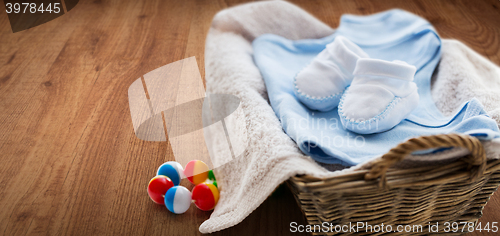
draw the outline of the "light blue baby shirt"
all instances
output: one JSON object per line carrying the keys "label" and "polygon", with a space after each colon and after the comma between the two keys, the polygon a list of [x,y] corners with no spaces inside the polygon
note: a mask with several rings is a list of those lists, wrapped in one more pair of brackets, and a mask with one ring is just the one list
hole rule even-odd
{"label": "light blue baby shirt", "polygon": [[[253,41],[254,59],[265,81],[271,105],[282,124],[284,130],[297,144],[304,153],[323,163],[338,163],[349,166],[358,164],[385,153],[406,139],[418,136],[445,133],[466,133],[484,139],[500,137],[498,126],[495,121],[488,117],[479,101],[474,99],[463,105],[453,117],[444,117],[432,101],[430,85],[432,74],[440,58],[441,41],[435,30],[429,22],[415,15],[402,10],[397,9],[367,16],[343,15],[339,26],[335,33],[324,38],[292,41],[276,35],[268,34],[259,37]],[[312,61],[314,57],[339,35],[344,36],[362,48],[370,57],[389,61],[400,60],[416,66],[417,70],[414,81],[417,85],[420,98],[419,105],[408,118],[389,131],[377,134],[361,135],[344,130],[340,121],[337,109],[327,112],[311,111],[294,96],[293,83],[295,75]]]}

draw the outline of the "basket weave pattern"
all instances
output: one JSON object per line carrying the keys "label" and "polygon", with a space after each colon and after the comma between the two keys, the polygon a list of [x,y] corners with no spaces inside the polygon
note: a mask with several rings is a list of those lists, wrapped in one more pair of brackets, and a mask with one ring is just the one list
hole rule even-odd
{"label": "basket weave pattern", "polygon": [[[372,225],[423,225],[423,231],[410,233],[406,232],[398,234],[411,235],[429,235],[428,224],[439,222],[439,233],[462,234],[467,231],[453,233],[444,231],[443,223],[476,222],[482,215],[482,211],[491,196],[496,190],[500,182],[500,160],[493,160],[487,161],[485,153],[481,143],[477,138],[461,134],[447,134],[413,138],[392,149],[379,160],[366,169],[355,171],[345,175],[324,179],[317,178],[305,175],[292,177],[287,182],[310,225],[320,225],[324,222],[328,222],[334,225],[343,225],[351,223],[362,222]],[[439,166],[432,165],[401,169],[392,166],[414,151],[448,147],[463,147],[469,150],[470,154],[450,163]],[[389,234],[386,232],[364,232],[359,231],[346,233],[356,235],[376,235]],[[314,232],[314,235],[333,235],[337,232]]]}

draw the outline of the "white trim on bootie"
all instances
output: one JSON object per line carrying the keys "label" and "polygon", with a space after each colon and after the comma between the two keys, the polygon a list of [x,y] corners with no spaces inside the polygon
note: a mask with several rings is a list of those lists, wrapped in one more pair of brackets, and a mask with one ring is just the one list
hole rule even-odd
{"label": "white trim on bootie", "polygon": [[328,111],[333,109],[338,106],[341,97],[346,87],[352,82],[353,74],[358,59],[369,57],[364,51],[355,44],[343,36],[337,36],[333,42],[327,45],[325,49],[307,66],[297,74],[294,80],[294,91],[298,99],[310,109],[322,111]]}
{"label": "white trim on bootie", "polygon": [[401,61],[392,61],[392,62],[376,59],[364,58],[358,60],[356,67],[353,73],[354,77],[352,82],[340,100],[338,111],[343,127],[347,130],[362,134],[368,134],[384,132],[392,128],[398,124],[410,114],[417,106],[419,101],[419,97],[416,84],[412,81],[416,71],[416,67]]}

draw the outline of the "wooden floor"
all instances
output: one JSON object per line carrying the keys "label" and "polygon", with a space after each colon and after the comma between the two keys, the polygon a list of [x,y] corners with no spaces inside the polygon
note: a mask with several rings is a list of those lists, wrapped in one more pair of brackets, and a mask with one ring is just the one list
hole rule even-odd
{"label": "wooden floor", "polygon": [[[18,33],[12,33],[4,7],[0,8],[0,153],[0,235],[48,234],[55,235],[197,235],[199,226],[211,214],[192,208],[184,215],[173,215],[164,208],[153,203],[147,196],[146,185],[160,164],[174,158],[168,143],[142,141],[135,137],[128,105],[127,90],[131,83],[145,73],[169,63],[195,55],[204,77],[204,41],[212,18],[217,11],[240,3],[231,1],[98,0],[92,1],[82,0],[72,11],[50,22]],[[500,65],[500,4],[499,0],[469,1],[397,1],[321,1],[300,0],[292,1],[332,27],[337,27],[342,13],[368,14],[396,7],[408,10],[424,17],[432,23],[442,37],[459,39],[495,63]],[[290,235],[290,222],[306,223],[290,192],[286,188],[270,198],[238,226],[219,232],[215,235]],[[496,193],[484,210],[483,222],[500,222],[500,196]]]}

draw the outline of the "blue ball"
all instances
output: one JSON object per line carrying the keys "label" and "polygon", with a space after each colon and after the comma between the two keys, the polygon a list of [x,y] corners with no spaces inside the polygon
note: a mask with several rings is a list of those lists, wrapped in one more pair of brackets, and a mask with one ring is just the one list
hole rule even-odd
{"label": "blue ball", "polygon": [[179,185],[181,180],[183,177],[183,172],[184,172],[183,168],[178,162],[170,161],[163,164],[159,167],[157,171],[157,175],[163,175],[168,177],[171,179],[175,186]]}
{"label": "blue ball", "polygon": [[181,214],[187,211],[189,208],[191,204],[191,192],[186,188],[182,186],[175,186],[171,188],[170,188],[165,195],[164,202],[167,209],[173,213],[177,214]]}

